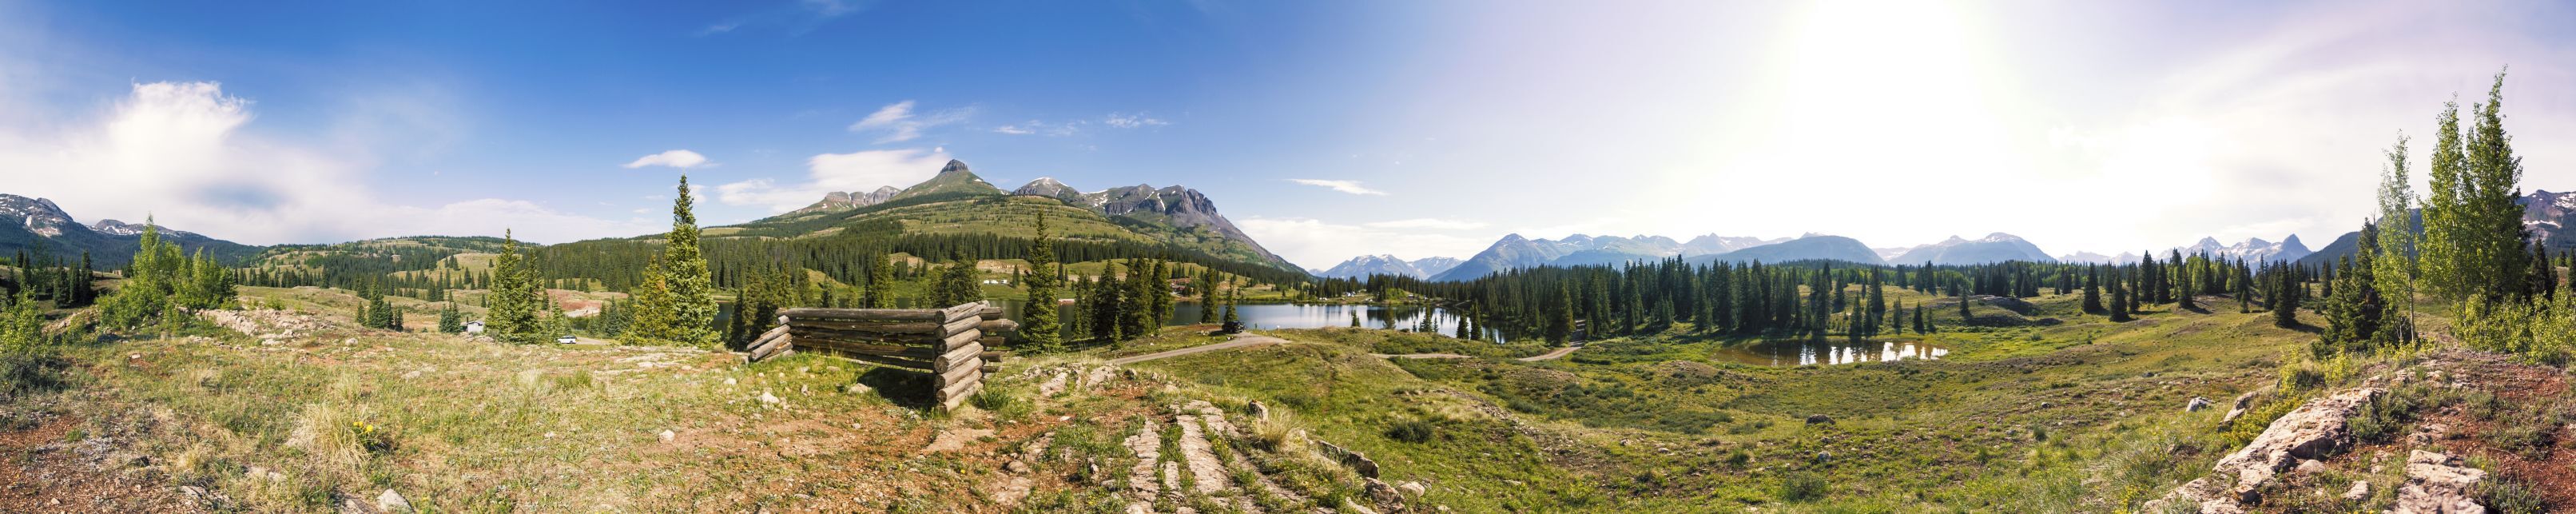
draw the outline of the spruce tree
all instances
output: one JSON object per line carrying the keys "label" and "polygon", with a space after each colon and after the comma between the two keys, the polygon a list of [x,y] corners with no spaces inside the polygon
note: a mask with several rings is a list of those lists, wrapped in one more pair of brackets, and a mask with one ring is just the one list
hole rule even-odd
{"label": "spruce tree", "polygon": [[894,304],[891,296],[894,264],[891,255],[880,253],[871,258],[867,271],[867,278],[864,287],[864,297],[863,306],[867,308],[892,308]]}
{"label": "spruce tree", "polygon": [[1047,229],[1045,212],[1041,210],[1035,220],[1036,236],[1031,245],[1026,259],[1030,271],[1024,279],[1030,295],[1022,316],[1025,324],[1019,331],[1022,340],[1039,351],[1056,351],[1062,346],[1062,328],[1057,309],[1061,271],[1056,265],[1051,240]]}
{"label": "spruce tree", "polygon": [[538,342],[543,339],[541,322],[536,311],[542,307],[537,281],[533,268],[520,253],[520,247],[511,231],[505,229],[505,241],[503,251],[493,260],[491,292],[487,295],[488,307],[485,331],[499,341],[525,344]]}
{"label": "spruce tree", "polygon": [[638,306],[644,308],[661,308],[670,311],[669,341],[679,344],[706,347],[717,345],[717,335],[714,329],[717,305],[708,263],[700,248],[700,231],[693,212],[692,194],[684,173],[680,178],[674,203],[672,228],[667,236],[662,257],[665,279],[670,293],[670,303],[665,306]]}

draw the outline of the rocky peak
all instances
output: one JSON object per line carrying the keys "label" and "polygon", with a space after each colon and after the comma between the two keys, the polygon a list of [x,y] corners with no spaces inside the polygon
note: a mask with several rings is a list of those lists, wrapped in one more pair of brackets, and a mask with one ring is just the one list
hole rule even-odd
{"label": "rocky peak", "polygon": [[65,227],[78,227],[74,219],[49,199],[27,197],[5,194],[0,194],[0,218],[14,218],[17,223],[30,231],[46,237],[56,237],[61,235]]}
{"label": "rocky peak", "polygon": [[953,159],[945,164],[939,172],[940,174],[957,173],[971,173],[967,164],[959,160]]}
{"label": "rocky peak", "polygon": [[[130,224],[112,219],[103,219],[89,226],[92,230],[106,234],[121,236],[128,236],[141,234],[148,225],[140,224]],[[158,227],[161,234],[172,236],[195,236],[195,234],[183,231],[174,230],[167,227]]]}

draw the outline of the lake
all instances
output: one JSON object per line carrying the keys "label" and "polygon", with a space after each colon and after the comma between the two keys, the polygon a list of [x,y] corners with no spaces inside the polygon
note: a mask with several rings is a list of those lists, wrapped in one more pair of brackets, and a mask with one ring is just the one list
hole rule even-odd
{"label": "lake", "polygon": [[1946,355],[1949,350],[1912,341],[1900,342],[1863,341],[1856,343],[1837,339],[1828,341],[1778,341],[1768,340],[1722,349],[1714,356],[1727,361],[1762,366],[1793,366],[1813,364],[1832,365],[1912,359],[1936,360]]}
{"label": "lake", "polygon": [[[1456,313],[1438,307],[1322,304],[1241,304],[1236,306],[1237,316],[1249,329],[1260,329],[1349,327],[1354,313],[1359,314],[1363,327],[1389,329],[1408,329],[1416,327],[1426,316],[1434,320],[1439,334],[1455,335],[1460,318]],[[1194,302],[1175,303],[1172,317],[1164,321],[1166,326],[1197,324],[1201,318],[1202,304]],[[1021,321],[1025,302],[1013,300],[993,300],[1004,307],[1006,317]],[[1497,331],[1480,329],[1488,341],[1505,341],[1504,337]]]}

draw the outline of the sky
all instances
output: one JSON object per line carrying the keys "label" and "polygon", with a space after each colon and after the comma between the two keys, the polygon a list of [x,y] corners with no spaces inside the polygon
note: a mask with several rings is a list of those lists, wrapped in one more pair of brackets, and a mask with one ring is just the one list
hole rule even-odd
{"label": "sky", "polygon": [[2504,112],[2531,189],[2576,189],[2576,6],[2547,2],[1762,2],[1312,1],[923,2],[842,0],[747,2],[0,2],[0,193],[52,198],[82,222],[155,216],[162,225],[252,244],[321,243],[405,235],[501,235],[548,243],[666,231],[676,178],[689,175],[705,225],[745,222],[813,203],[826,192],[909,186],[956,158],[1004,189],[1047,176],[1087,191],[1134,184],[1195,187],[1260,243],[1300,265],[1319,269],[1360,254],[1468,257],[1504,235],[1791,236],[1826,232],[1889,248],[2006,231],[2054,253],[2126,251],[2293,235],[2318,248],[2368,218],[2387,146],[2412,136],[2418,190],[2435,115],[2446,101],[2482,102],[2495,73],[2508,69]]}

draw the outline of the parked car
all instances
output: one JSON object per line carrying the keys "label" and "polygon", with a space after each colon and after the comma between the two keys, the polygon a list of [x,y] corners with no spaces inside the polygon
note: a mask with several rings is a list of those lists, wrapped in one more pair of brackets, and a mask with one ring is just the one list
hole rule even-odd
{"label": "parked car", "polygon": [[557,338],[557,342],[563,344],[574,344],[578,339],[572,335],[562,335]]}

